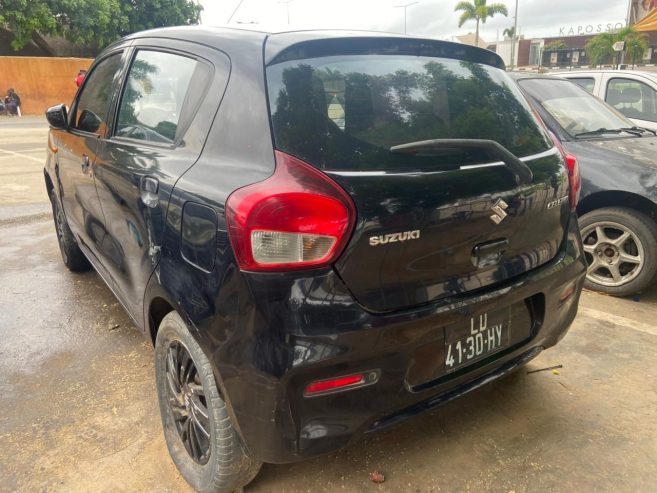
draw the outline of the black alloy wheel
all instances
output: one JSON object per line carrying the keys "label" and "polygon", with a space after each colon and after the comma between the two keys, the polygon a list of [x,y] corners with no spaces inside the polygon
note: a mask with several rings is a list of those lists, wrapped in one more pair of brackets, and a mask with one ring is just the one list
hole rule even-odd
{"label": "black alloy wheel", "polygon": [[186,347],[179,341],[172,341],[167,351],[166,368],[169,394],[169,406],[174,417],[176,426],[180,439],[191,458],[197,463],[203,465],[207,463],[211,453],[210,440],[210,424],[207,403],[200,377],[192,359]]}
{"label": "black alloy wheel", "polygon": [[63,262],[70,271],[84,271],[90,268],[89,262],[80,249],[73,234],[70,229],[67,220],[55,191],[51,189],[49,193],[58,243],[62,257]]}
{"label": "black alloy wheel", "polygon": [[178,313],[174,311],[165,316],[159,326],[155,342],[155,360],[156,382],[165,440],[172,458],[181,474],[194,490],[203,493],[231,493],[249,483],[259,471],[261,463],[250,458],[238,434],[208,358]]}

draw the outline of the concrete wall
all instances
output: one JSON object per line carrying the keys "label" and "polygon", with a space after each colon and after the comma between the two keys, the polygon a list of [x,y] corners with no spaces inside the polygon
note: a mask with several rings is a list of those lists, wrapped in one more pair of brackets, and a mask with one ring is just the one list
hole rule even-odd
{"label": "concrete wall", "polygon": [[94,59],[80,58],[24,57],[12,57],[0,56],[0,94],[3,98],[9,88],[14,88],[21,98],[21,109],[24,114],[43,114],[48,107],[62,102],[70,105],[77,89],[74,79],[78,73],[79,69],[87,69]]}

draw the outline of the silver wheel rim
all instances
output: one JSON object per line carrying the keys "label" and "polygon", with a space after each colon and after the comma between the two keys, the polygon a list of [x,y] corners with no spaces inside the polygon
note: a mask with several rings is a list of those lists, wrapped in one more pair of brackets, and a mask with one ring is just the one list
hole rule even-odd
{"label": "silver wheel rim", "polygon": [[585,255],[588,263],[587,278],[590,282],[607,287],[617,287],[629,283],[639,275],[643,267],[645,260],[644,248],[637,235],[627,227],[619,223],[607,221],[593,223],[583,228],[582,233]]}

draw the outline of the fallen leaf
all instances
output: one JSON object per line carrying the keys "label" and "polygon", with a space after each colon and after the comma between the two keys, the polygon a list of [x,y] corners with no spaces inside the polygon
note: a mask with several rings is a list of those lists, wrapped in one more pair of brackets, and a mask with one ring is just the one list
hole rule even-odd
{"label": "fallen leaf", "polygon": [[554,369],[553,368],[552,373],[555,375],[560,375],[560,372],[558,370]]}

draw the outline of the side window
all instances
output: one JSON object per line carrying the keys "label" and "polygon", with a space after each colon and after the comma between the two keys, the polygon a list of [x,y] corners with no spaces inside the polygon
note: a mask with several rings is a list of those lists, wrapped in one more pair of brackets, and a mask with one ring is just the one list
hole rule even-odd
{"label": "side window", "polygon": [[164,52],[139,50],[132,63],[121,101],[116,132],[117,136],[158,143],[173,143],[184,132],[186,110],[195,107],[194,101],[199,101],[203,91],[190,91],[190,85],[196,86],[197,79],[202,79],[210,73],[207,68],[196,60],[185,56]]}
{"label": "side window", "polygon": [[77,101],[71,123],[71,127],[83,131],[93,133],[104,133],[105,129],[109,101],[111,94],[114,78],[121,66],[121,54],[117,53],[101,61],[87,77],[81,93]]}
{"label": "side window", "polygon": [[642,82],[624,78],[613,78],[608,82],[606,98],[607,103],[613,106],[629,118],[657,122],[657,93],[653,88]]}
{"label": "side window", "polygon": [[569,80],[575,83],[580,86],[586,90],[590,93],[593,93],[595,82],[593,78],[569,78]]}

